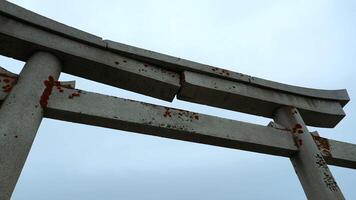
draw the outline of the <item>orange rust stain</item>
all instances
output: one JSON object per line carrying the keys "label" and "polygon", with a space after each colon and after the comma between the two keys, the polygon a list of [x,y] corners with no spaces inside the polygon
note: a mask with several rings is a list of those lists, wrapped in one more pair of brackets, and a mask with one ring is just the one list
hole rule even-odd
{"label": "orange rust stain", "polygon": [[332,157],[332,155],[330,151],[330,146],[328,140],[328,139],[313,135],[312,136],[318,148],[323,155],[327,156]]}

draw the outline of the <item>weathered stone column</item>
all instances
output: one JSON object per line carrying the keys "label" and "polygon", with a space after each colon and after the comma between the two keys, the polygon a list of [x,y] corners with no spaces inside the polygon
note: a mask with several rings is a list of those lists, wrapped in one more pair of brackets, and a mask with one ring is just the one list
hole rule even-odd
{"label": "weathered stone column", "polygon": [[30,150],[43,116],[43,111],[46,106],[52,90],[53,85],[58,78],[61,71],[61,65],[59,60],[54,56],[48,53],[42,52],[38,52],[28,59],[28,60],[21,72],[16,85],[12,88],[6,88],[9,94],[3,103],[0,110],[0,200],[9,200],[23,167]]}
{"label": "weathered stone column", "polygon": [[309,200],[341,200],[345,199],[341,191],[333,177],[329,169],[327,164],[307,128],[300,114],[296,108],[288,107],[281,107],[276,113],[274,118],[275,122],[291,130],[296,144],[300,151],[290,158],[299,179],[306,195]]}

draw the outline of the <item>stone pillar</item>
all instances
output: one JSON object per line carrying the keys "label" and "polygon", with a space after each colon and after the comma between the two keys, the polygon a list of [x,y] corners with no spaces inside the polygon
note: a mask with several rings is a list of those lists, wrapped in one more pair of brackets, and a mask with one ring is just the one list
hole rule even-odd
{"label": "stone pillar", "polygon": [[37,52],[29,58],[21,72],[16,85],[12,88],[7,88],[9,95],[4,101],[0,109],[0,200],[9,200],[19,177],[34,140],[37,131],[43,117],[43,113],[55,82],[59,77],[61,70],[61,63],[56,57],[51,54],[43,52]]}

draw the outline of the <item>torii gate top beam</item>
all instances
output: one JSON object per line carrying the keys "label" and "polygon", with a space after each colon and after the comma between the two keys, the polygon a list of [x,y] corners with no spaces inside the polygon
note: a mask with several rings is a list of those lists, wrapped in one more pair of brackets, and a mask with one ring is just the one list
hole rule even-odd
{"label": "torii gate top beam", "polygon": [[108,40],[104,40],[100,37],[94,35],[60,23],[25,9],[9,2],[4,1],[0,3],[0,13],[19,19],[41,28],[72,39],[109,50],[131,58],[154,64],[160,67],[177,72],[190,71],[197,72],[230,80],[248,83],[262,87],[283,91],[305,96],[338,101],[344,106],[350,99],[345,89],[337,90],[326,90],[314,89],[283,84],[235,72],[230,71],[180,58],[167,55],[144,49]]}
{"label": "torii gate top beam", "polygon": [[[274,82],[198,63],[134,47],[110,41],[51,20],[3,0],[0,4],[0,43],[0,53],[24,61],[35,51],[42,50],[53,53],[62,60],[64,72],[125,89],[168,101],[172,101],[176,95],[180,99],[267,117],[271,118],[276,107],[283,106],[293,106],[301,109],[301,114],[307,125],[323,127],[334,127],[345,115],[342,107],[350,100],[346,90],[322,90],[299,87]],[[248,87],[248,92],[243,93],[239,90],[230,90],[226,88],[205,87],[202,82],[193,84],[183,79],[182,73],[202,77],[202,81],[211,80],[216,81],[218,85],[226,83],[232,87],[236,84],[243,87]],[[199,90],[205,94],[205,98],[190,95],[191,90]],[[230,107],[230,102],[243,100],[243,107]],[[221,99],[206,98],[210,96],[220,96]],[[262,91],[264,95],[258,95],[258,91]],[[283,100],[276,102],[275,98]],[[276,97],[275,93],[283,97]]]}

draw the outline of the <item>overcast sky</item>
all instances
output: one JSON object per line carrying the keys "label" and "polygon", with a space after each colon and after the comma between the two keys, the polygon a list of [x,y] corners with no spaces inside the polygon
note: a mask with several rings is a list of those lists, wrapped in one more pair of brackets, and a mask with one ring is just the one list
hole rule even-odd
{"label": "overcast sky", "polygon": [[[179,0],[175,1],[159,0],[155,1],[83,0],[12,0],[12,2],[53,19],[108,39],[200,62],[267,79],[295,85],[317,88],[334,89],[347,88],[351,99],[356,98],[356,1],[337,0],[273,1],[237,1]],[[132,133],[45,119],[42,124],[13,195],[13,200],[63,200],[97,200],[105,199],[146,200],[168,199],[172,200],[261,199],[289,199],[293,200],[306,199],[303,191],[289,159],[261,154],[191,143]],[[72,76],[62,73],[60,80],[77,80],[77,88],[158,104],[162,104],[207,114],[265,125],[271,120],[215,108],[177,101],[169,103]],[[310,130],[318,130],[322,136],[356,144],[355,124],[356,120],[356,104],[352,101],[344,108],[348,116],[334,129],[318,129],[311,127]],[[331,167],[333,174],[347,199],[356,199],[356,170],[335,167]],[[19,72],[24,64],[5,57],[0,57],[0,65],[14,72]]]}

